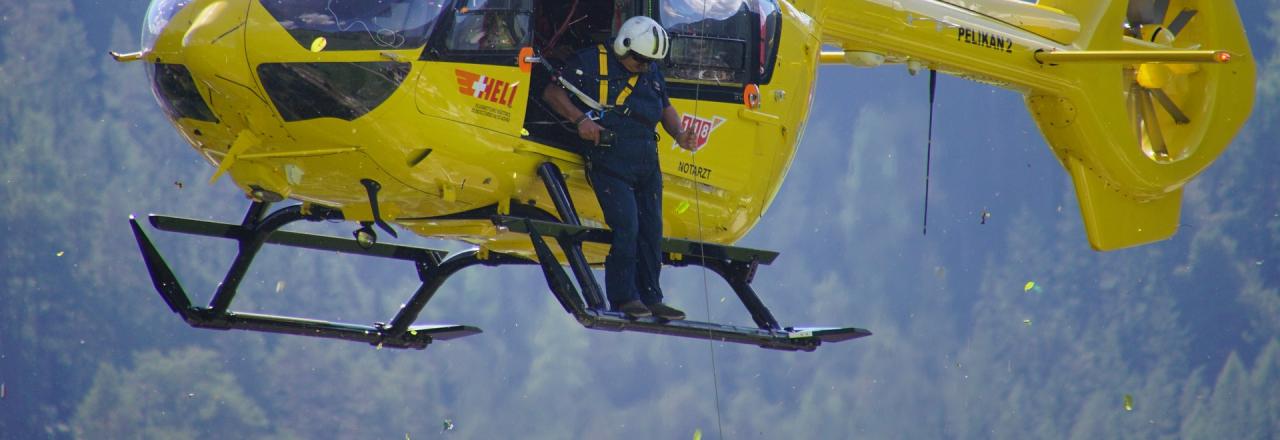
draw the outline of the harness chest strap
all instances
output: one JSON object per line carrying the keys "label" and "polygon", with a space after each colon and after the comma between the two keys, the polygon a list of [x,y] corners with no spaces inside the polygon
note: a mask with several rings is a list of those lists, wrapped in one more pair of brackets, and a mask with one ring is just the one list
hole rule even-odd
{"label": "harness chest strap", "polygon": [[[605,45],[601,44],[597,45],[599,61],[599,92],[598,96],[602,102],[608,102],[609,67],[607,52]],[[637,83],[639,78],[639,74],[632,74],[628,80],[627,84],[619,93],[614,102],[614,106],[622,106],[630,95]]]}

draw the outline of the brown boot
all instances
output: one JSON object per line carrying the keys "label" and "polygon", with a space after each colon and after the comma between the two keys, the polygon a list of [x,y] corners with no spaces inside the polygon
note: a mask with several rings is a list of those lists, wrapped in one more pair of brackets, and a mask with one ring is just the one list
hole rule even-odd
{"label": "brown boot", "polygon": [[661,302],[653,304],[647,305],[648,309],[657,317],[667,320],[682,320],[686,318],[686,314],[682,311],[673,307],[667,305]]}

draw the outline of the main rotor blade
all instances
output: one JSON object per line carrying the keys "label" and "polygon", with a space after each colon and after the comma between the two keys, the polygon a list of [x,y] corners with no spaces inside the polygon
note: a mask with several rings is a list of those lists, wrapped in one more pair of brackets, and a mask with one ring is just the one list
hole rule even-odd
{"label": "main rotor blade", "polygon": [[1168,26],[1167,30],[1171,32],[1176,36],[1180,33],[1191,20],[1196,16],[1198,12],[1196,9],[1187,8],[1182,10],[1172,23]]}
{"label": "main rotor blade", "polygon": [[1189,118],[1172,100],[1162,89],[1150,89],[1149,91],[1151,94],[1170,115],[1178,125],[1183,125],[1188,124],[1191,122]]}
{"label": "main rotor blade", "polygon": [[1143,125],[1150,142],[1152,150],[1158,158],[1168,158],[1168,153],[1167,146],[1159,125],[1157,115],[1155,111],[1149,90],[1143,90],[1138,94],[1141,105]]}
{"label": "main rotor blade", "polygon": [[1152,24],[1163,24],[1168,8],[1169,0],[1130,0],[1128,7],[1127,18],[1130,26],[1136,28],[1141,25]]}

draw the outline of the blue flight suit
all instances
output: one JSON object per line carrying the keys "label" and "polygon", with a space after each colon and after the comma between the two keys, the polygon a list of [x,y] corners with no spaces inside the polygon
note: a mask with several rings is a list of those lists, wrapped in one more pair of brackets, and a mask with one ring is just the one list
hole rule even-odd
{"label": "blue flight suit", "polygon": [[[613,232],[613,240],[605,264],[606,291],[611,307],[616,308],[636,298],[647,304],[661,303],[663,297],[659,282],[661,264],[662,206],[663,183],[659,164],[655,129],[666,107],[670,105],[665,81],[657,63],[652,63],[648,72],[635,74],[626,69],[611,51],[598,46],[580,51],[569,60],[561,75],[590,97],[607,106],[617,104],[619,96],[631,115],[624,115],[617,111],[606,112],[596,123],[616,133],[614,143],[608,147],[585,145],[582,150],[588,163],[588,174],[608,225]],[[600,97],[601,72],[606,72],[608,97]],[[603,50],[608,69],[602,71],[599,64]],[[591,110],[585,104],[573,99],[581,111]],[[637,75],[633,87],[628,83]],[[623,92],[629,88],[629,95]]]}

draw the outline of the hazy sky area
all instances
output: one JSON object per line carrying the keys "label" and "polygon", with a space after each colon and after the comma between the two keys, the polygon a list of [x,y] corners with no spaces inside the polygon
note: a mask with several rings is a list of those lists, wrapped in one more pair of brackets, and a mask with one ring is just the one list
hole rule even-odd
{"label": "hazy sky area", "polygon": [[[1280,433],[1280,154],[1276,148],[1280,97],[1280,0],[1238,1],[1259,66],[1259,91],[1252,120],[1212,168],[1187,187],[1180,231],[1168,242],[1103,254],[1089,249],[1070,179],[1044,143],[1019,94],[945,76],[938,83],[928,235],[921,235],[928,101],[928,75],[910,76],[900,65],[870,70],[842,66],[822,67],[812,114],[789,176],[771,209],[740,245],[781,251],[778,261],[760,270],[753,285],[782,324],[858,326],[875,332],[871,337],[796,353],[654,335],[587,331],[562,311],[535,268],[472,268],[448,281],[418,321],[481,326],[485,333],[416,350],[378,350],[360,343],[188,328],[156,295],[127,224],[129,214],[162,213],[236,223],[248,203],[228,181],[206,184],[213,171],[179,136],[154,102],[140,63],[117,65],[105,53],[134,50],[147,1],[0,0],[0,216],[7,242],[0,249],[0,440],[43,438],[683,438],[724,439],[965,438],[1273,438]],[[412,264],[268,247],[250,271],[234,309],[354,322],[384,321],[418,285]],[[662,273],[668,300],[698,319],[751,325],[750,318],[723,281],[695,269],[675,268]],[[234,242],[152,233],[190,293],[204,301],[235,255]],[[344,237],[353,228],[344,224],[310,229]],[[403,244],[460,247],[402,235]]]}

